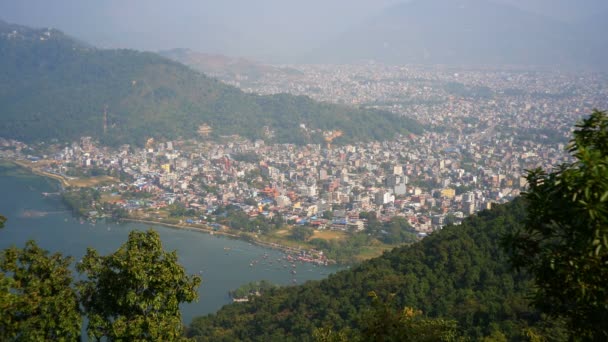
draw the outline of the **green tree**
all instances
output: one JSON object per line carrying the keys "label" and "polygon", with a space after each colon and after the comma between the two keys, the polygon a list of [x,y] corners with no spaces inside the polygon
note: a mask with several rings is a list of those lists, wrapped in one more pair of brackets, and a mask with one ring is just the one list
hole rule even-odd
{"label": "green tree", "polygon": [[516,268],[525,270],[533,276],[536,284],[533,304],[541,311],[553,317],[565,317],[573,339],[594,340],[608,340],[608,288],[605,283],[608,278],[608,118],[605,112],[594,111],[591,116],[578,124],[568,150],[576,160],[572,163],[562,165],[558,170],[548,173],[541,169],[530,171],[527,176],[529,190],[523,195],[528,203],[528,215],[525,227],[509,235],[505,241],[505,245],[511,254],[510,260]]}
{"label": "green tree", "polygon": [[313,229],[305,227],[294,227],[292,230],[291,234],[291,238],[297,241],[306,241],[311,237],[315,234],[314,233]]}
{"label": "green tree", "polygon": [[372,297],[372,309],[362,315],[361,324],[361,341],[451,341],[456,339],[456,334],[457,322],[440,319],[432,319],[424,317],[421,311],[407,307],[402,310],[395,310],[392,305],[391,301],[385,303],[379,299],[375,292],[370,292],[370,297]]}
{"label": "green tree", "polygon": [[38,247],[34,241],[28,241],[23,249],[12,247],[3,251],[0,255],[0,318],[0,340],[33,341],[51,340],[56,341],[73,341],[79,338],[81,326],[81,314],[76,293],[72,286],[72,276],[69,266],[72,259],[57,253],[49,256],[49,252]]}
{"label": "green tree", "polygon": [[89,319],[87,331],[91,338],[100,339],[104,337],[111,341],[116,340],[144,341],[169,341],[180,340],[183,332],[179,304],[183,302],[191,302],[198,299],[196,290],[202,279],[196,276],[187,276],[183,267],[178,263],[176,252],[167,253],[163,250],[159,234],[152,230],[145,232],[134,231],[129,234],[128,241],[114,253],[108,256],[99,256],[95,250],[89,248],[82,262],[76,268],[88,278],[78,284],[83,308]]}
{"label": "green tree", "polygon": [[3,228],[6,221],[7,220],[6,217],[5,217],[1,215],[0,216],[0,228]]}
{"label": "green tree", "polygon": [[380,300],[376,293],[372,291],[368,294],[372,299],[372,306],[362,314],[359,320],[360,331],[354,331],[347,329],[335,332],[329,327],[314,329],[313,336],[316,342],[371,341],[375,342],[408,341],[427,341],[431,342],[442,341],[452,341],[457,339],[457,322],[448,320],[427,318],[423,316],[421,311],[407,307],[402,310],[398,310],[393,307],[391,298],[387,303]]}

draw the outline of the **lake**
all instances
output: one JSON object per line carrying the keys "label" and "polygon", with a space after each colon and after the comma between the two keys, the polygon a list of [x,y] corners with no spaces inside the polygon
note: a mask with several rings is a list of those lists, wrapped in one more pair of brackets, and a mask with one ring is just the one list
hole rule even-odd
{"label": "lake", "polygon": [[292,268],[283,266],[284,262],[278,262],[285,255],[278,251],[264,248],[242,241],[195,231],[132,223],[83,222],[70,213],[57,195],[44,196],[43,192],[50,193],[57,192],[59,187],[55,181],[35,175],[12,164],[0,162],[0,213],[8,218],[5,228],[0,231],[0,250],[12,245],[23,247],[26,241],[32,239],[36,240],[39,246],[52,252],[60,252],[74,257],[77,261],[85,254],[87,247],[93,247],[103,255],[111,253],[127,240],[128,233],[134,229],[143,230],[153,228],[160,234],[165,250],[177,250],[180,262],[190,274],[201,274],[203,281],[199,289],[199,302],[182,305],[183,320],[186,325],[196,316],[212,313],[231,301],[227,292],[251,281],[266,280],[276,284],[285,285],[304,282],[308,280],[322,279],[339,270],[339,266],[315,266],[311,264],[296,263],[296,275],[291,275]]}

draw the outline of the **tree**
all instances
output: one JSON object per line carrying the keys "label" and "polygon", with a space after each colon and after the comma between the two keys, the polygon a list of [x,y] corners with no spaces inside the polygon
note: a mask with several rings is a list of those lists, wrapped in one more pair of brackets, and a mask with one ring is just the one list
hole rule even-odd
{"label": "tree", "polygon": [[81,314],[76,293],[72,286],[72,276],[69,267],[72,259],[57,253],[50,256],[48,251],[39,248],[34,241],[28,241],[23,249],[12,247],[3,251],[0,256],[0,326],[0,340],[32,341],[37,340],[72,341],[79,339],[81,329]]}
{"label": "tree", "polygon": [[305,227],[294,227],[292,230],[291,234],[291,238],[297,241],[306,241],[311,237],[315,234],[314,233],[313,229]]}
{"label": "tree", "polygon": [[87,331],[91,338],[99,339],[105,336],[109,341],[118,340],[147,340],[170,341],[179,340],[183,333],[179,303],[190,302],[198,299],[196,290],[201,281],[199,277],[186,275],[184,269],[177,261],[176,251],[168,253],[163,250],[159,234],[152,230],[145,232],[134,231],[129,234],[128,241],[110,256],[100,256],[91,248],[76,269],[88,278],[78,284],[83,308],[89,319]]}
{"label": "tree", "polygon": [[432,319],[424,317],[421,311],[407,307],[402,310],[396,310],[392,307],[391,302],[382,302],[378,297],[375,292],[370,292],[370,296],[373,300],[372,305],[372,309],[363,314],[361,321],[361,341],[448,341],[455,340],[457,324],[455,321],[449,321],[441,319]]}
{"label": "tree", "polygon": [[348,329],[335,332],[329,327],[318,328],[314,330],[313,337],[317,342],[371,341],[385,342],[398,341],[452,341],[457,339],[457,322],[448,320],[427,318],[423,316],[421,311],[407,307],[402,310],[396,310],[392,304],[392,298],[387,302],[381,301],[373,290],[369,295],[372,299],[372,306],[362,314],[359,320],[361,330],[356,332]]}
{"label": "tree", "polygon": [[529,188],[524,197],[528,203],[528,217],[524,228],[507,236],[505,245],[511,254],[510,260],[516,268],[525,270],[533,275],[536,285],[533,303],[541,311],[551,316],[565,318],[573,339],[596,340],[608,340],[608,288],[605,283],[608,278],[608,117],[605,112],[594,111],[591,116],[578,124],[568,150],[576,160],[572,163],[563,165],[555,171],[548,173],[541,169],[530,171],[527,176]]}
{"label": "tree", "polygon": [[5,217],[1,215],[0,216],[0,228],[3,228],[6,221],[7,220],[6,217]]}

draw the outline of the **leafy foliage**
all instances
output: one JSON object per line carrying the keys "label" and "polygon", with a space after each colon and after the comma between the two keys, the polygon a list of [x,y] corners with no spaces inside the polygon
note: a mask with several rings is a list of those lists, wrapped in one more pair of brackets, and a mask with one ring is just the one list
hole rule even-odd
{"label": "leafy foliage", "polygon": [[421,311],[407,307],[402,310],[395,310],[390,303],[381,302],[378,298],[374,291],[369,294],[373,298],[372,309],[363,314],[361,334],[358,340],[365,341],[445,341],[453,340],[456,335],[457,323],[453,321],[438,319],[429,319],[424,317]]}
{"label": "leafy foliage", "polygon": [[548,173],[541,169],[530,171],[527,177],[530,189],[524,196],[529,203],[529,213],[525,227],[513,233],[505,240],[505,244],[512,252],[511,260],[515,267],[526,270],[534,276],[535,284],[534,304],[539,310],[552,316],[565,318],[572,337],[588,340],[608,340],[608,290],[605,283],[608,278],[608,115],[604,112],[594,111],[591,116],[578,124],[569,150],[577,160],[573,163],[561,166],[558,170]]}
{"label": "leafy foliage", "polygon": [[251,295],[261,294],[271,289],[276,288],[279,286],[265,280],[260,281],[256,281],[245,284],[240,286],[235,290],[229,291],[229,295],[234,298],[246,298]]}
{"label": "leafy foliage", "polygon": [[0,325],[0,340],[34,341],[43,340],[70,341],[76,340],[80,336],[81,316],[77,295],[72,286],[72,276],[69,267],[72,258],[65,258],[59,253],[51,255],[46,251],[38,247],[34,241],[29,241],[23,249],[12,247],[3,251],[0,257]]}
{"label": "leafy foliage", "polygon": [[[169,341],[184,340],[179,303],[197,300],[196,289],[202,280],[196,276],[188,277],[177,261],[177,254],[164,252],[158,234],[151,230],[145,233],[136,231],[130,233],[128,241],[118,251],[108,256],[99,256],[95,250],[89,249],[87,254],[77,266],[78,270],[86,275],[86,279],[74,284],[71,270],[72,258],[57,253],[52,255],[29,240],[24,248],[11,247],[0,252],[0,341],[69,341],[80,340],[82,317],[86,314],[89,321],[88,332],[93,339],[142,341],[155,340]],[[0,229],[7,219],[0,215]]]}
{"label": "leafy foliage", "polygon": [[473,340],[478,340],[487,336],[503,334],[510,339],[525,339],[526,329],[534,328],[537,333],[543,336],[558,323],[544,321],[539,312],[529,308],[527,297],[531,284],[529,277],[512,271],[506,255],[498,245],[502,235],[521,226],[526,213],[523,201],[517,200],[512,203],[500,206],[465,220],[461,226],[450,226],[409,247],[397,248],[377,258],[331,276],[325,280],[308,282],[301,286],[275,289],[247,303],[227,305],[215,314],[196,318],[190,326],[189,335],[201,341],[279,341],[312,340],[314,330],[331,323],[333,332],[351,330],[353,334],[361,336],[365,331],[359,323],[363,313],[371,308],[365,294],[374,290],[381,302],[388,302],[397,307],[411,307],[423,309],[428,318],[454,318],[458,325],[458,333]]}
{"label": "leafy foliage", "polygon": [[[180,137],[195,137],[200,125],[207,124],[212,127],[214,136],[237,134],[245,137],[270,139],[263,134],[265,125],[275,131],[274,141],[291,143],[324,142],[320,134],[311,134],[299,128],[301,123],[312,129],[343,130],[344,136],[335,143],[368,139],[386,140],[398,133],[421,132],[422,128],[416,121],[384,112],[363,110],[349,107],[316,102],[307,97],[286,95],[260,96],[245,93],[196,72],[184,66],[154,54],[125,50],[101,50],[82,45],[58,31],[52,31],[49,37],[45,36],[45,31],[8,25],[0,28],[0,73],[5,81],[0,86],[0,105],[2,109],[0,135],[24,141],[49,140],[55,138],[70,140],[88,135],[101,140],[107,144],[129,143],[143,145],[148,137],[174,139]],[[7,38],[14,29],[20,33],[17,38]]]}
{"label": "leafy foliage", "polygon": [[415,342],[432,341],[451,341],[456,340],[457,325],[455,321],[439,319],[430,319],[423,316],[421,311],[407,307],[402,310],[397,310],[388,302],[381,302],[374,291],[368,295],[373,299],[372,308],[365,311],[361,316],[359,323],[361,327],[361,331],[357,333],[347,329],[334,333],[330,327],[318,328],[313,333],[313,337],[316,342],[377,341],[411,341]]}
{"label": "leafy foliage", "polygon": [[79,215],[85,215],[87,211],[92,209],[96,207],[96,203],[100,206],[99,200],[101,197],[100,191],[90,188],[69,188],[68,191],[63,192],[61,197],[64,204],[70,208],[74,214]]}
{"label": "leafy foliage", "polygon": [[296,241],[306,241],[314,235],[314,230],[311,228],[301,226],[297,226],[292,229],[291,233],[290,238]]}
{"label": "leafy foliage", "polygon": [[79,282],[78,287],[80,291],[82,304],[89,319],[88,334],[93,338],[99,339],[104,337],[110,340],[154,340],[171,341],[181,339],[182,333],[181,316],[178,305],[183,302],[190,302],[197,299],[196,289],[201,281],[199,277],[186,275],[183,268],[177,262],[176,252],[164,252],[158,234],[151,230],[146,233],[135,231],[130,233],[128,241],[114,253],[108,256],[99,256],[95,250],[90,249],[77,268],[86,275],[87,279]]}

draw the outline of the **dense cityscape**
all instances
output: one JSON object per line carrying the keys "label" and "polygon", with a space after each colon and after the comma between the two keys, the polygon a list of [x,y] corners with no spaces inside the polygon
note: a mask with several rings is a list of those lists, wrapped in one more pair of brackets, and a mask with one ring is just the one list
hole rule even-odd
{"label": "dense cityscape", "polygon": [[320,1],[249,0],[107,1],[92,2],[20,0],[0,2],[0,181],[0,198],[0,341],[281,341],[352,342],[375,341],[608,341],[608,60],[608,0],[344,0]]}
{"label": "dense cityscape", "polygon": [[[44,171],[70,178],[75,169],[95,169],[98,174],[122,175],[123,183],[110,189],[116,195],[125,190],[148,194],[144,199],[125,200],[117,196],[115,203],[131,212],[147,208],[144,219],[159,219],[152,210],[178,204],[196,212],[195,218],[180,223],[210,223],[206,218],[221,207],[232,205],[253,218],[261,215],[268,220],[276,216],[285,222],[314,228],[352,232],[364,231],[368,212],[374,212],[379,220],[388,221],[393,217],[403,217],[420,236],[442,228],[446,223],[458,223],[469,214],[515,198],[525,186],[525,171],[539,167],[547,169],[568,161],[565,149],[574,123],[595,106],[606,107],[607,90],[603,77],[590,74],[571,75],[546,71],[508,71],[438,69],[383,66],[371,63],[364,65],[336,66],[289,66],[302,71],[297,80],[273,74],[245,90],[262,94],[285,92],[311,96],[315,99],[384,109],[417,119],[429,129],[422,135],[399,136],[390,141],[340,145],[340,132],[324,132],[328,143],[303,146],[265,143],[263,139],[252,141],[235,136],[216,142],[203,138],[198,140],[150,141],[144,149],[126,145],[117,150],[100,146],[87,137],[68,145],[30,146],[14,141],[2,140],[2,157],[47,161]],[[87,215],[96,216],[104,213],[91,210]],[[306,123],[300,123],[301,130],[308,130]],[[26,153],[41,150],[46,154]]]}

